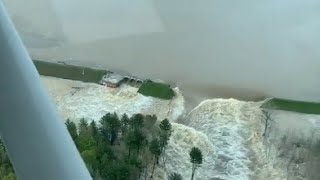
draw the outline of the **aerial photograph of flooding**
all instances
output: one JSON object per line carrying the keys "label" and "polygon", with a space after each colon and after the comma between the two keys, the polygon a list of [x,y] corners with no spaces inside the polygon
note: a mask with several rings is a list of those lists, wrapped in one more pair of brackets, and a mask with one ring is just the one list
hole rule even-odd
{"label": "aerial photograph of flooding", "polygon": [[[4,5],[40,76],[41,82],[57,112],[65,125],[91,176],[95,180],[298,180],[320,180],[320,175],[320,50],[320,1],[310,0],[301,1],[295,0],[240,1],[210,0],[193,1],[173,0],[43,0],[0,0]],[[10,164],[10,151],[8,156],[4,145],[0,152],[0,179],[12,180],[23,177],[14,163]]]}

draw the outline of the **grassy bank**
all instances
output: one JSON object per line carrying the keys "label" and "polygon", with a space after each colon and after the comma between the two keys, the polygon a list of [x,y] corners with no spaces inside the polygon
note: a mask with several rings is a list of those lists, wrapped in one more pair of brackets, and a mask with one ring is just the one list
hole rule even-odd
{"label": "grassy bank", "polygon": [[140,93],[143,95],[148,96],[150,96],[162,99],[166,99],[168,100],[173,98],[175,94],[174,93],[174,92],[170,86],[166,84],[154,82],[149,80],[146,80],[141,86],[138,91]]}
{"label": "grassy bank", "polygon": [[310,114],[320,114],[320,103],[310,102],[297,101],[282,99],[276,98],[274,98],[264,103],[261,107],[264,108],[280,110],[283,110],[296,112]]}
{"label": "grassy bank", "polygon": [[33,61],[40,75],[57,77],[60,78],[80,81],[87,82],[99,83],[103,75],[107,73],[107,71],[106,70],[102,70],[89,68],[78,66],[64,64],[52,63],[43,61],[35,60]]}
{"label": "grassy bank", "polygon": [[[65,64],[54,63],[36,60],[33,61],[40,75],[49,76],[66,79],[81,81],[86,82],[99,83],[103,75],[104,75],[108,72],[105,70],[96,69],[84,67]],[[147,80],[142,85],[139,89],[138,92],[142,94],[142,95],[154,97],[162,99],[172,99],[174,93],[170,86],[166,84],[158,83]]]}

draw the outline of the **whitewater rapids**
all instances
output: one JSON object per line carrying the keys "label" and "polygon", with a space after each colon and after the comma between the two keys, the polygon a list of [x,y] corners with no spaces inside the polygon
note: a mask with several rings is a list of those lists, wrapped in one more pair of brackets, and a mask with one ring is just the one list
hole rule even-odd
{"label": "whitewater rapids", "polygon": [[[184,97],[177,87],[174,89],[176,96],[173,100],[162,100],[150,97],[146,97],[137,93],[137,88],[125,85],[115,89],[110,88],[95,84],[61,79],[49,77],[42,77],[42,80],[55,104],[63,119],[70,119],[77,122],[81,118],[97,121],[107,112],[122,114],[127,113],[129,116],[136,113],[149,114],[156,114],[159,120],[166,118],[172,121],[173,130],[166,153],[167,159],[165,167],[160,166],[156,168],[154,178],[160,180],[167,179],[168,174],[175,172],[181,174],[185,180],[191,178],[191,165],[189,161],[189,152],[192,147],[197,147],[202,150],[204,159],[203,163],[196,173],[195,179],[200,180],[264,180],[268,179],[277,180],[284,180],[289,172],[285,170],[287,159],[279,159],[278,156],[277,144],[273,144],[271,149],[266,142],[276,142],[281,136],[275,133],[268,139],[263,139],[262,134],[264,126],[262,112],[260,106],[262,102],[251,102],[241,101],[234,99],[218,99],[206,100],[202,102],[190,112],[186,114]],[[316,126],[320,118],[319,116],[284,112],[281,111],[274,114],[273,126],[278,126],[272,130],[275,131],[288,132],[284,129],[291,127],[295,130],[303,129],[308,131]]]}
{"label": "whitewater rapids", "polygon": [[82,118],[99,121],[102,116],[109,112],[111,113],[115,112],[119,115],[126,113],[130,116],[138,113],[154,115],[155,114],[161,120],[165,118],[176,120],[179,117],[185,112],[184,105],[184,99],[178,88],[174,89],[176,95],[174,99],[170,100],[163,100],[144,96],[138,93],[137,92],[137,88],[127,85],[123,85],[119,88],[111,88],[92,83],[87,83],[76,81],[42,76],[42,80],[48,91],[50,96],[56,105],[58,110],[64,119],[70,119],[74,121],[77,121]]}

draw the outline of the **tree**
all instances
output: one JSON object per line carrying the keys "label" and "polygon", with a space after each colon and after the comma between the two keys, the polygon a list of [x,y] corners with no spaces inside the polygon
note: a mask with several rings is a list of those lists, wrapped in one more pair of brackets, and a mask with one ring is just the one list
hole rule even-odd
{"label": "tree", "polygon": [[147,180],[147,175],[149,171],[148,171],[150,163],[151,163],[153,156],[149,150],[148,148],[146,151],[144,151],[142,162],[142,165],[144,173],[143,176],[144,174],[144,180]]}
{"label": "tree", "polygon": [[[165,155],[165,148],[167,147],[172,131],[172,126],[168,119],[164,119],[164,121],[163,119],[159,125],[160,129],[160,144],[161,154]],[[166,159],[164,155],[162,159],[163,161],[163,165],[165,165]]]}
{"label": "tree", "polygon": [[122,118],[121,119],[121,131],[123,137],[127,132],[129,128],[130,119],[127,114],[123,114]]}
{"label": "tree", "polygon": [[119,160],[117,161],[111,162],[107,165],[106,166],[104,170],[102,171],[102,175],[103,179],[112,180],[128,180],[128,177],[130,177],[130,169],[129,165],[124,162],[124,161]]}
{"label": "tree", "polygon": [[65,123],[66,126],[73,140],[75,141],[77,138],[78,137],[77,128],[74,122],[70,121],[70,119],[67,119]]}
{"label": "tree", "polygon": [[89,129],[90,133],[96,141],[98,141],[99,133],[98,128],[95,121],[91,121],[90,126],[89,124]]}
{"label": "tree", "polygon": [[264,127],[264,131],[262,135],[263,136],[265,137],[267,133],[268,129],[268,127],[269,129],[273,120],[272,117],[272,113],[266,110],[262,110],[263,116],[263,120],[265,125]]}
{"label": "tree", "polygon": [[134,145],[135,143],[135,147],[138,153],[140,152],[141,148],[144,144],[146,142],[145,140],[146,138],[144,134],[141,130],[135,130],[133,134],[135,138]]}
{"label": "tree", "polygon": [[97,157],[95,149],[89,149],[91,150],[86,150],[82,152],[81,151],[81,156],[86,164],[89,170],[91,175],[94,175],[95,173],[95,171],[94,170],[98,168],[98,164]]}
{"label": "tree", "polygon": [[104,138],[108,140],[109,141],[111,145],[115,145],[114,144],[118,136],[118,134],[120,130],[121,126],[120,121],[116,113],[112,114],[111,113],[107,113],[105,116],[104,115],[100,121],[101,125],[101,132]]}
{"label": "tree", "polygon": [[159,157],[161,153],[160,143],[158,139],[156,138],[154,138],[150,143],[149,149],[151,153],[154,157],[154,161],[152,171],[151,177],[152,179],[153,175],[156,163],[158,162]]}
{"label": "tree", "polygon": [[159,125],[160,129],[166,132],[170,132],[171,134],[170,130],[171,132],[172,126],[168,119],[164,119],[164,121],[163,119]]}
{"label": "tree", "polygon": [[116,159],[116,157],[114,151],[109,147],[102,144],[100,144],[98,143],[96,150],[97,160],[98,158],[99,164],[99,169],[101,172],[104,167],[105,167],[111,162]]}
{"label": "tree", "polygon": [[79,126],[79,134],[75,142],[79,151],[81,152],[83,151],[92,149],[96,144],[96,142],[92,135],[91,136],[90,130],[88,124],[88,123],[83,117],[80,121]]}
{"label": "tree", "polygon": [[81,120],[80,118],[79,129],[79,135],[83,133],[87,133],[88,131],[88,123],[83,117]]}
{"label": "tree", "polygon": [[144,116],[141,114],[136,114],[132,116],[131,119],[131,127],[134,129],[138,129],[143,127],[144,125]]}
{"label": "tree", "polygon": [[168,176],[168,180],[182,180],[182,176],[180,174],[176,173],[173,173]]}
{"label": "tree", "polygon": [[81,133],[77,139],[76,144],[79,151],[82,152],[84,151],[93,149],[96,145],[96,142],[94,138],[88,133],[82,133],[82,135]]}
{"label": "tree", "polygon": [[136,130],[131,130],[126,137],[126,144],[128,148],[129,153],[128,157],[129,156],[130,158],[131,152],[134,148],[137,152],[139,154],[142,147],[146,142],[146,137],[142,131],[138,129]]}
{"label": "tree", "polygon": [[191,180],[193,180],[196,169],[201,165],[203,160],[202,153],[200,149],[196,147],[193,147],[190,152],[189,154],[190,156],[190,161],[192,164],[192,173]]}
{"label": "tree", "polygon": [[139,156],[133,156],[126,158],[124,162],[128,165],[129,165],[130,173],[130,178],[128,176],[127,179],[130,179],[140,179],[140,178],[142,174],[143,167],[141,157]]}

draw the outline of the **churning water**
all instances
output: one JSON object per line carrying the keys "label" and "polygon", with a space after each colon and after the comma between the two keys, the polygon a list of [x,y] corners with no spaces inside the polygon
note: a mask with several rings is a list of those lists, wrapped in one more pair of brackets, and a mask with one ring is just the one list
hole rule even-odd
{"label": "churning water", "polygon": [[64,61],[68,63],[107,68],[126,71],[145,78],[158,78],[178,85],[188,97],[195,94],[197,103],[206,98],[221,97],[233,97],[243,99],[250,99],[262,96],[273,96],[299,100],[320,101],[320,86],[318,79],[320,64],[320,54],[318,50],[320,39],[319,30],[320,2],[315,0],[279,0],[259,1],[249,0],[244,2],[219,0],[186,1],[180,0],[86,0],[31,0],[27,1],[13,0],[4,0],[14,22],[33,58],[49,61]]}
{"label": "churning water", "polygon": [[[231,99],[211,99],[218,97],[235,97],[246,100],[250,100],[264,96],[274,96],[299,100],[320,101],[320,85],[318,81],[320,65],[320,54],[318,50],[320,39],[319,30],[320,2],[315,0],[300,0],[238,1],[211,0],[195,1],[169,0],[121,0],[92,0],[88,1],[70,0],[31,0],[27,1],[11,0],[4,0],[10,14],[32,57],[48,61],[63,61],[67,63],[126,71],[144,78],[158,78],[179,86],[185,94],[193,110],[181,120],[184,124],[174,124],[175,131],[167,152],[176,158],[168,159],[168,169],[157,170],[159,175],[175,171],[181,174],[186,178],[190,177],[188,151],[193,146],[198,146],[203,150],[205,157],[204,163],[197,173],[198,180],[214,178],[242,180],[251,179],[285,179],[283,169],[275,167],[266,157],[260,133],[261,112],[259,108],[260,102],[248,102]],[[97,118],[107,111],[125,111],[130,112],[157,113],[161,117],[169,117],[174,121],[184,111],[182,96],[172,104],[139,96],[128,88],[122,92],[106,91],[94,85],[76,84],[82,88],[77,92],[71,87],[59,94],[57,89],[51,89],[59,111],[67,117],[76,118],[88,116]],[[200,103],[194,110],[193,105]]]}
{"label": "churning water", "polygon": [[257,159],[261,159],[266,162],[263,158],[256,158],[256,152],[261,154],[262,150],[260,136],[254,136],[260,129],[260,122],[261,116],[259,106],[262,102],[246,102],[233,99],[217,99],[204,101],[195,108],[189,113],[185,115],[184,99],[180,91],[176,90],[177,96],[172,101],[160,100],[143,96],[137,93],[137,89],[129,86],[124,85],[119,89],[107,88],[99,85],[47,77],[42,77],[43,81],[47,88],[56,105],[58,110],[62,115],[64,119],[78,120],[82,118],[90,119],[98,121],[106,112],[116,112],[120,114],[126,113],[130,115],[135,113],[152,114],[156,114],[159,119],[169,118],[173,122],[179,122],[184,124],[173,124],[174,130],[167,152],[168,156],[173,158],[169,158],[167,164],[165,171],[161,173],[161,168],[157,172],[159,179],[164,179],[166,173],[175,172],[182,174],[187,179],[191,175],[189,159],[189,152],[192,146],[197,146],[202,150],[204,155],[204,162],[197,174],[198,179],[209,179],[214,177],[224,179],[248,179],[257,174],[257,168],[261,168]]}

